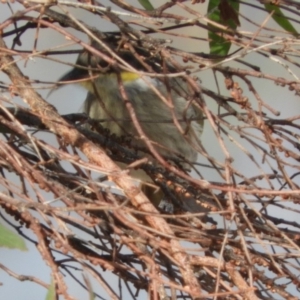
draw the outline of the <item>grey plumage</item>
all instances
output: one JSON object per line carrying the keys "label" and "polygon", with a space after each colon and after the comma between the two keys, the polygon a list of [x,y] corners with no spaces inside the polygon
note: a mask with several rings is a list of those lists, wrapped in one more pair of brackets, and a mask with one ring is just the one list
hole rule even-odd
{"label": "grey plumage", "polygon": [[[195,162],[197,157],[197,152],[194,147],[198,144],[196,140],[202,132],[203,123],[201,111],[182,97],[187,95],[187,87],[185,82],[181,79],[169,79],[168,83],[170,94],[167,91],[165,84],[157,79],[147,77],[146,82],[141,78],[131,81],[126,81],[122,83],[124,87],[126,94],[133,108],[142,129],[149,140],[154,143],[155,147],[161,155],[175,156],[175,153],[180,154],[187,160],[191,162]],[[101,124],[105,127],[118,136],[125,135],[132,135],[132,145],[145,146],[143,139],[139,136],[130,116],[124,101],[121,96],[119,84],[116,75],[112,74],[110,75],[100,75],[94,82],[92,89],[88,94],[84,104],[84,111],[93,119],[97,119],[102,120]],[[151,85],[158,89],[165,98],[173,104],[174,109],[169,108],[167,104],[151,89]],[[174,123],[173,116],[179,120],[179,129]],[[187,164],[183,165],[188,169]]]}

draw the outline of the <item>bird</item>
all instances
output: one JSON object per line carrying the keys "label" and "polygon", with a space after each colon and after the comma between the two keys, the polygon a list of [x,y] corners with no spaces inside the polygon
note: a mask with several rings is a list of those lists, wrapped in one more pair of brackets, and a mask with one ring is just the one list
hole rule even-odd
{"label": "bird", "polygon": [[[100,44],[95,40],[89,44],[102,54],[98,56],[85,48],[78,56],[75,66],[59,79],[59,83],[74,82],[84,87],[88,92],[83,107],[84,112],[93,120],[97,121],[112,134],[118,137],[130,137],[132,147],[147,148],[146,138],[160,156],[171,158],[181,157],[185,159],[180,166],[186,171],[190,171],[192,165],[197,159],[197,146],[203,130],[203,114],[201,110],[191,99],[191,90],[183,77],[176,74],[177,70],[162,58],[157,51],[146,49],[137,43],[133,45],[123,41],[115,34],[107,34],[106,38]],[[134,170],[130,174],[140,181],[141,188],[151,201],[157,205],[163,198],[162,192],[142,170]],[[140,127],[138,130],[132,119],[132,110]],[[154,160],[151,154],[142,154],[150,159]],[[119,162],[121,168],[126,168],[126,164]],[[144,136],[139,135],[142,131]]]}

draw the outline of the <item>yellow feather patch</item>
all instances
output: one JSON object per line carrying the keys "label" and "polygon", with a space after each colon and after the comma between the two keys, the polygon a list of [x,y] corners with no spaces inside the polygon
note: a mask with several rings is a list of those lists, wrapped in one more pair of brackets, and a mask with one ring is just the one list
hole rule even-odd
{"label": "yellow feather patch", "polygon": [[127,82],[133,81],[141,77],[138,74],[130,72],[121,72],[120,76],[121,76],[122,81]]}
{"label": "yellow feather patch", "polygon": [[[108,86],[106,81],[108,80],[108,81],[112,80],[116,85],[117,83],[117,75],[114,73],[108,73],[106,74],[101,74],[94,80],[98,80],[102,78],[103,78],[104,89],[105,88],[111,88],[111,86]],[[120,75],[121,80],[125,83],[128,83],[136,80],[140,78],[141,77],[137,74],[132,72],[126,72],[121,72]],[[93,92],[94,88],[94,86],[93,81],[89,80],[85,80],[87,81],[81,81],[80,84],[81,86],[90,91]]]}

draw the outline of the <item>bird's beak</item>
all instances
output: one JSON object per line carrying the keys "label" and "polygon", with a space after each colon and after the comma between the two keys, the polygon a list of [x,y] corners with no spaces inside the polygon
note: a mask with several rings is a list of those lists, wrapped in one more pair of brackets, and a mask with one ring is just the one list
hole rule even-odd
{"label": "bird's beak", "polygon": [[74,68],[68,72],[61,77],[59,78],[58,83],[76,83],[76,81],[84,79],[86,76],[87,78],[87,72],[81,69],[77,68]]}
{"label": "bird's beak", "polygon": [[86,76],[87,78],[87,72],[81,69],[77,68],[73,68],[68,72],[58,79],[55,85],[49,92],[47,96],[47,98],[55,91],[59,89],[65,85],[65,84],[69,84],[80,83]]}

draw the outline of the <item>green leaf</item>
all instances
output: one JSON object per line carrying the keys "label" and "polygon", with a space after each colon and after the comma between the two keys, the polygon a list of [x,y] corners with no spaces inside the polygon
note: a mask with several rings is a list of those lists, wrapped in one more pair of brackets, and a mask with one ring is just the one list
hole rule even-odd
{"label": "green leaf", "polygon": [[0,225],[0,247],[6,247],[12,249],[18,249],[23,251],[27,251],[27,248],[25,243],[23,239],[17,234],[8,229],[1,224]]}
{"label": "green leaf", "polygon": [[46,298],[44,299],[49,300],[54,300],[56,299],[56,295],[55,286],[53,279],[52,278],[51,283],[47,292]]}
{"label": "green leaf", "polygon": [[273,15],[272,16],[273,20],[282,28],[287,31],[295,35],[298,35],[298,33],[296,30],[286,17],[278,6],[271,4],[265,4],[265,7],[268,12],[270,12],[274,11]]}
{"label": "green leaf", "polygon": [[150,2],[151,1],[145,0],[138,0],[138,1],[145,9],[149,11],[154,10],[154,8]]}
{"label": "green leaf", "polygon": [[[213,21],[228,27],[232,29],[236,29],[238,25],[240,25],[238,17],[239,7],[239,3],[233,0],[210,0],[208,7],[208,18]],[[209,25],[208,37],[209,38],[210,54],[222,56],[226,56],[229,51],[232,43],[228,41],[221,35],[222,31],[213,25]]]}

